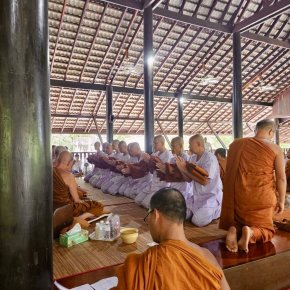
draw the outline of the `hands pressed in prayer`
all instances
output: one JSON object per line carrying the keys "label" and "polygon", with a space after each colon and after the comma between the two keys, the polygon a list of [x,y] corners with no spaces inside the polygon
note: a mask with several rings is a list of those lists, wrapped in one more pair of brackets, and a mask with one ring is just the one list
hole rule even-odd
{"label": "hands pressed in prayer", "polygon": [[124,174],[129,174],[130,172],[130,168],[128,167],[124,168],[120,171]]}
{"label": "hands pressed in prayer", "polygon": [[158,162],[157,161],[156,166],[160,172],[164,173],[165,175],[166,171],[166,165],[164,163]]}
{"label": "hands pressed in prayer", "polygon": [[150,158],[150,155],[148,153],[144,153],[143,155],[143,159],[145,162],[149,162]]}
{"label": "hands pressed in prayer", "polygon": [[282,201],[283,202],[279,201],[278,201],[275,208],[275,214],[279,214],[283,213],[285,204],[284,203],[286,202]]}
{"label": "hands pressed in prayer", "polygon": [[125,167],[122,165],[117,165],[116,168],[117,170],[122,171],[122,169]]}
{"label": "hands pressed in prayer", "polygon": [[178,156],[176,156],[176,164],[179,170],[182,171],[186,170],[186,162],[182,157]]}

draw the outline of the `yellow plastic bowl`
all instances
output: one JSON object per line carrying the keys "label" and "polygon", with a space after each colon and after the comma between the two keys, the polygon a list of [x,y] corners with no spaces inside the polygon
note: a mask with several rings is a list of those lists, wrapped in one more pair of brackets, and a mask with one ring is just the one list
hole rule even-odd
{"label": "yellow plastic bowl", "polygon": [[122,228],[120,231],[122,241],[126,244],[130,244],[135,243],[138,237],[138,229],[136,228]]}

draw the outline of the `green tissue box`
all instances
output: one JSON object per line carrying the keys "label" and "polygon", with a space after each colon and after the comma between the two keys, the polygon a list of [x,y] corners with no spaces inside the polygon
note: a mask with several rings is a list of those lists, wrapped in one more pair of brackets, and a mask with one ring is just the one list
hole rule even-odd
{"label": "green tissue box", "polygon": [[65,234],[61,234],[59,239],[60,245],[67,247],[70,247],[77,244],[87,241],[89,238],[89,232],[86,230],[83,229],[79,232],[71,235]]}

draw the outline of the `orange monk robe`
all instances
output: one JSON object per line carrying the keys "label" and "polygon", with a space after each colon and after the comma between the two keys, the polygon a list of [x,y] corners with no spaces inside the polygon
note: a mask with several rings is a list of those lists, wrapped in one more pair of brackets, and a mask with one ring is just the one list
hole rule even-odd
{"label": "orange monk robe", "polygon": [[226,169],[227,161],[226,159],[220,159],[222,160],[218,160],[220,171],[220,175],[223,185],[224,183],[224,178]]}
{"label": "orange monk robe", "polygon": [[77,217],[78,216],[82,214],[87,212],[97,216],[102,214],[103,212],[103,205],[100,203],[96,201],[85,201],[85,203],[76,203],[74,202],[70,193],[69,188],[65,183],[58,169],[57,168],[53,168],[53,200],[54,210],[59,207],[70,204],[74,205],[73,206],[73,216]]}
{"label": "orange monk robe", "polygon": [[286,171],[287,187],[287,192],[289,192],[290,190],[290,160],[288,160],[286,164]]}
{"label": "orange monk robe", "polygon": [[118,286],[110,290],[155,290],[159,289],[174,290],[178,289],[183,290],[192,290],[209,289],[207,290],[221,289],[222,272],[207,260],[207,259],[194,249],[182,241],[171,240],[167,240],[156,246],[150,248],[142,254],[132,254],[127,257],[124,265],[117,270],[118,282]]}
{"label": "orange monk robe", "polygon": [[249,226],[253,231],[253,235],[249,243],[254,243],[259,241],[264,242],[271,240],[274,234],[273,219],[274,209],[277,201],[275,193],[276,189],[274,174],[274,169],[275,153],[265,144],[253,138],[243,138],[233,142],[230,146],[227,162],[227,167],[224,179],[224,191],[220,224],[220,228],[227,230],[231,226],[236,226],[239,232],[242,226]]}

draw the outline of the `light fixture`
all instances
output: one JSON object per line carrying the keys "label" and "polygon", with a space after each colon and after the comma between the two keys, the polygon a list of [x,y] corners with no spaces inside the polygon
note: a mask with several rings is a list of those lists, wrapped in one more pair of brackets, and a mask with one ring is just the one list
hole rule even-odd
{"label": "light fixture", "polygon": [[152,55],[148,56],[147,61],[148,65],[153,66],[154,61],[154,57],[155,56]]}
{"label": "light fixture", "polygon": [[267,85],[265,84],[263,78],[261,74],[259,78],[259,83],[258,90],[261,92],[265,92],[272,91],[276,89],[276,87],[269,84]]}
{"label": "light fixture", "polygon": [[128,75],[132,74],[133,75],[141,75],[143,72],[143,67],[137,63],[135,66],[134,62],[129,58],[129,52],[127,48],[125,51],[125,55],[124,60],[121,66],[120,67],[116,66],[113,69],[117,70],[120,74],[121,73]]}
{"label": "light fixture", "polygon": [[204,86],[205,86],[213,84],[217,84],[219,81],[219,79],[215,77],[210,75],[206,75],[206,70],[205,63],[203,63],[202,66],[202,77],[199,82],[199,85]]}

